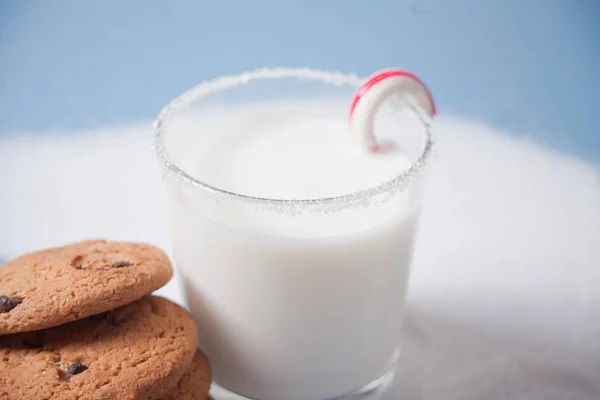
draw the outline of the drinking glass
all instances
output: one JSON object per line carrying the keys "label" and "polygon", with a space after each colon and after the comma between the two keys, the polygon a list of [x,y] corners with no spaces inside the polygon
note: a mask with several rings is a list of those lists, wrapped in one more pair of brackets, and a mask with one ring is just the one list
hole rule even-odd
{"label": "drinking glass", "polygon": [[[200,134],[218,138],[220,121],[234,118],[239,110],[256,110],[260,118],[284,114],[292,107],[310,117],[319,116],[347,120],[350,101],[363,80],[356,75],[299,68],[267,68],[205,82],[182,94],[163,109],[155,124],[155,147],[171,202],[172,244],[176,267],[182,272],[189,309],[195,316],[199,331],[198,344],[210,359],[215,386],[221,392],[243,399],[278,400],[373,399],[385,392],[402,357],[400,342],[404,302],[418,222],[423,188],[433,146],[429,117],[408,98],[396,97],[394,107],[382,107],[375,120],[375,131],[382,144],[391,143],[411,161],[407,168],[387,181],[343,195],[323,198],[263,198],[244,193],[235,193],[212,182],[205,182],[181,160],[193,158],[194,141]],[[233,155],[225,153],[216,156],[234,162]]]}

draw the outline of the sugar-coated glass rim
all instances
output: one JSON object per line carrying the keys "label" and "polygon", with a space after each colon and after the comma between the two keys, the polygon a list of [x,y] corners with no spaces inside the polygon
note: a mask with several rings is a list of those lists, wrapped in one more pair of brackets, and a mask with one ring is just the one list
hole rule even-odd
{"label": "sugar-coated glass rim", "polygon": [[252,80],[292,78],[316,81],[335,86],[349,85],[357,89],[364,82],[364,78],[360,78],[356,75],[337,72],[330,72],[306,68],[263,68],[236,75],[223,76],[210,81],[206,81],[183,93],[172,101],[161,110],[154,124],[154,148],[158,156],[160,164],[165,171],[174,175],[185,183],[209,193],[216,195],[249,202],[268,205],[301,206],[315,206],[340,205],[350,203],[363,202],[370,198],[387,192],[403,190],[408,184],[418,177],[421,171],[428,167],[433,145],[433,139],[431,134],[430,119],[423,110],[415,106],[411,107],[424,125],[425,142],[421,153],[414,163],[399,175],[374,187],[364,189],[339,196],[319,198],[299,199],[284,199],[260,197],[225,190],[209,184],[193,177],[178,167],[170,157],[166,149],[165,140],[168,129],[167,124],[174,115],[190,106],[197,100],[214,93],[245,84]]}

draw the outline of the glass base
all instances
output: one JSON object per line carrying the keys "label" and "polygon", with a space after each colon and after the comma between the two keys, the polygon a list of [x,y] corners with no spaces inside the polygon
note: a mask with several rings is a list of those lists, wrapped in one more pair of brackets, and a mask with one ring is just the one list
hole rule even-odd
{"label": "glass base", "polygon": [[[394,361],[384,372],[384,373],[374,380],[356,391],[332,398],[326,399],[306,399],[309,400],[379,400],[387,391],[394,378],[396,364]],[[270,399],[257,399],[243,396],[239,394],[230,391],[213,382],[210,393],[212,400],[272,400]],[[284,399],[272,399],[275,400],[286,400]]]}

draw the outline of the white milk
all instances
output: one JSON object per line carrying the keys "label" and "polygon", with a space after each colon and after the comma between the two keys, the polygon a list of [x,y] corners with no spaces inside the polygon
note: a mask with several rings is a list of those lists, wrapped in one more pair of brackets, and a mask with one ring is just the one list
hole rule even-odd
{"label": "white milk", "polygon": [[[402,311],[418,216],[417,188],[410,188],[386,201],[360,206],[343,207],[330,213],[304,211],[300,215],[225,198],[215,199],[188,188],[172,190],[173,245],[176,262],[186,276],[189,307],[197,318],[200,332],[199,344],[211,360],[215,381],[229,390],[263,400],[310,400],[331,398],[360,388],[379,377],[398,355]],[[218,188],[251,196],[290,199],[309,199],[343,195],[382,184],[404,171],[411,162],[400,150],[392,148],[382,154],[371,154],[359,148],[358,141],[350,135],[346,120],[337,116],[336,109],[327,110],[317,106],[270,106],[262,108],[230,109],[226,118],[217,112],[198,116],[203,126],[181,146],[176,161],[186,173]]]}

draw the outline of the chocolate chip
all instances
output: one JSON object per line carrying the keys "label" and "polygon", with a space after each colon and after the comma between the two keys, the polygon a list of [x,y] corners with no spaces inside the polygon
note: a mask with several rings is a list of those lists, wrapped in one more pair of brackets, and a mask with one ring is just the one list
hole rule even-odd
{"label": "chocolate chip", "polygon": [[69,365],[67,369],[67,379],[71,376],[79,374],[83,372],[89,368],[84,364],[82,363],[77,362],[79,363],[74,363]]}
{"label": "chocolate chip", "polygon": [[133,265],[131,262],[122,260],[124,261],[117,261],[114,263],[112,265],[113,268],[117,268],[128,267]]}
{"label": "chocolate chip", "polygon": [[13,309],[18,305],[22,303],[22,298],[15,297],[1,296],[0,297],[0,314],[9,312]]}
{"label": "chocolate chip", "polygon": [[82,262],[84,258],[84,256],[83,255],[79,255],[75,257],[71,260],[70,266],[75,268],[78,269],[82,269]]}

